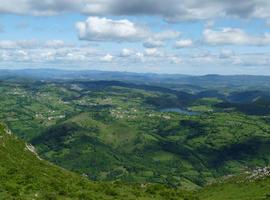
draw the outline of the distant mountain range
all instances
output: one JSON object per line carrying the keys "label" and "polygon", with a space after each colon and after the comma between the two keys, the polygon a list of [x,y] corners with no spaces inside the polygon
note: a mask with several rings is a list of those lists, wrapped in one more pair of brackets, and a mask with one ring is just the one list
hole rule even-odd
{"label": "distant mountain range", "polygon": [[2,69],[0,72],[0,78],[4,79],[16,77],[37,79],[40,80],[75,80],[73,79],[82,80],[112,80],[125,81],[139,83],[160,85],[160,84],[164,85],[165,84],[175,87],[179,85],[192,85],[196,86],[207,87],[237,86],[256,87],[270,87],[270,76],[237,75],[230,75],[228,76],[212,74],[212,75],[197,76],[176,74],[166,74],[144,73],[121,72],[111,71],[103,71],[91,70],[77,71],[53,69],[32,69],[10,70]]}

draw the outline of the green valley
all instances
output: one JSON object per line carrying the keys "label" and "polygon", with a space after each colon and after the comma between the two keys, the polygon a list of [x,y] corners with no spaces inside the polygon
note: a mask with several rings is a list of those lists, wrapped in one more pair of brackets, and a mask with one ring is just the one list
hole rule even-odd
{"label": "green valley", "polygon": [[[136,199],[137,193],[141,195],[140,199],[169,199],[167,195],[172,199],[217,199],[220,193],[220,199],[252,199],[242,197],[241,194],[267,199],[268,175],[251,182],[242,177],[258,168],[268,167],[270,163],[270,96],[268,90],[254,86],[244,88],[240,85],[211,87],[207,84],[192,85],[164,82],[157,84],[155,82],[146,84],[131,81],[99,80],[78,80],[46,79],[41,81],[30,78],[24,79],[17,77],[1,79],[0,87],[0,118],[19,139],[9,135],[3,137],[11,147],[2,150],[13,152],[7,157],[3,151],[0,160],[10,160],[3,167],[3,177],[7,172],[12,178],[7,177],[2,181],[8,185],[1,192],[9,198],[22,195],[22,199],[35,198],[36,193],[40,198],[65,199]],[[34,146],[38,156],[28,151],[23,140]],[[40,189],[42,185],[56,185],[44,188],[44,192]],[[25,185],[26,180],[32,184]],[[235,185],[244,185],[239,188]],[[18,153],[24,149],[23,154]],[[18,168],[22,164],[26,166]]]}

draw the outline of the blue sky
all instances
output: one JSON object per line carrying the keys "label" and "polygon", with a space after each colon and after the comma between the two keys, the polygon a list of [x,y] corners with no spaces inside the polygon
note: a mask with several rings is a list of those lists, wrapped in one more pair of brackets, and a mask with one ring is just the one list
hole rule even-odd
{"label": "blue sky", "polygon": [[139,72],[191,74],[197,75],[202,74],[245,74],[270,75],[270,2],[265,0],[242,1],[236,2],[232,0],[184,0],[180,3],[176,0],[132,0],[128,1],[120,0],[46,0],[42,1],[20,0],[11,0],[0,4],[0,68],[16,69],[21,68],[53,68],[77,70],[81,69],[110,70]]}

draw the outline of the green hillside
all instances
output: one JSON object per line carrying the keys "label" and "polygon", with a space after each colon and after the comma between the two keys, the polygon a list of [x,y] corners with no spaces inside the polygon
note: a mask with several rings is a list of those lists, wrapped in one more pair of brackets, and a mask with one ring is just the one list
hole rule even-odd
{"label": "green hillside", "polygon": [[53,165],[39,158],[33,151],[32,147],[22,141],[7,133],[5,125],[0,124],[0,199],[7,200],[19,199],[24,200],[32,199],[57,200],[68,200],[66,199],[74,200],[78,199],[87,200],[111,200],[115,199],[124,200],[132,199],[151,200],[158,200],[165,199],[180,200],[184,199],[182,192],[159,185],[142,185],[113,183],[101,183],[90,182],[88,179]]}
{"label": "green hillside", "polygon": [[41,159],[33,152],[33,148],[22,141],[16,138],[8,132],[5,126],[0,124],[0,183],[0,199],[6,200],[19,199],[25,200],[32,199],[42,199],[46,200],[50,199],[61,200],[71,199],[94,200],[111,200],[115,199],[120,200],[172,200],[266,200],[270,199],[270,172],[269,168],[264,168],[258,169],[247,175],[225,179],[215,184],[210,185],[196,191],[190,192],[186,192],[179,190],[166,188],[165,186],[149,184],[138,184],[114,182],[91,182],[86,178],[73,173],[53,165]]}
{"label": "green hillside", "polygon": [[208,186],[202,189],[196,194],[200,200],[270,200],[270,172],[268,167],[265,173],[262,170],[266,168],[261,168],[261,172],[254,172],[248,175],[244,175],[231,178],[227,180],[223,180],[222,182]]}
{"label": "green hillside", "polygon": [[167,113],[160,116],[160,112],[152,112],[153,118],[145,117],[146,113],[137,114],[136,118],[125,120],[105,119],[111,117],[108,112],[94,114],[84,112],[46,130],[39,136],[31,141],[36,146],[42,157],[68,169],[89,175],[92,180],[119,180],[139,182],[156,182],[180,186],[187,188],[195,188],[222,176],[241,173],[248,168],[254,168],[258,166],[267,166],[270,162],[269,152],[270,148],[270,138],[269,133],[270,127],[264,120],[257,117],[250,117],[235,113],[220,113],[196,116],[188,116],[171,113]]}

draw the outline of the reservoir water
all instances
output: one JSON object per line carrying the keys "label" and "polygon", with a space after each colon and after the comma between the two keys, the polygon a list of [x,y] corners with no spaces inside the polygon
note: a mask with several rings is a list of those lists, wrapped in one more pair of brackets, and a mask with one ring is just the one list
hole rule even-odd
{"label": "reservoir water", "polygon": [[190,111],[179,108],[166,108],[159,110],[162,112],[174,112],[183,114],[188,115],[197,115],[201,113],[198,112]]}

